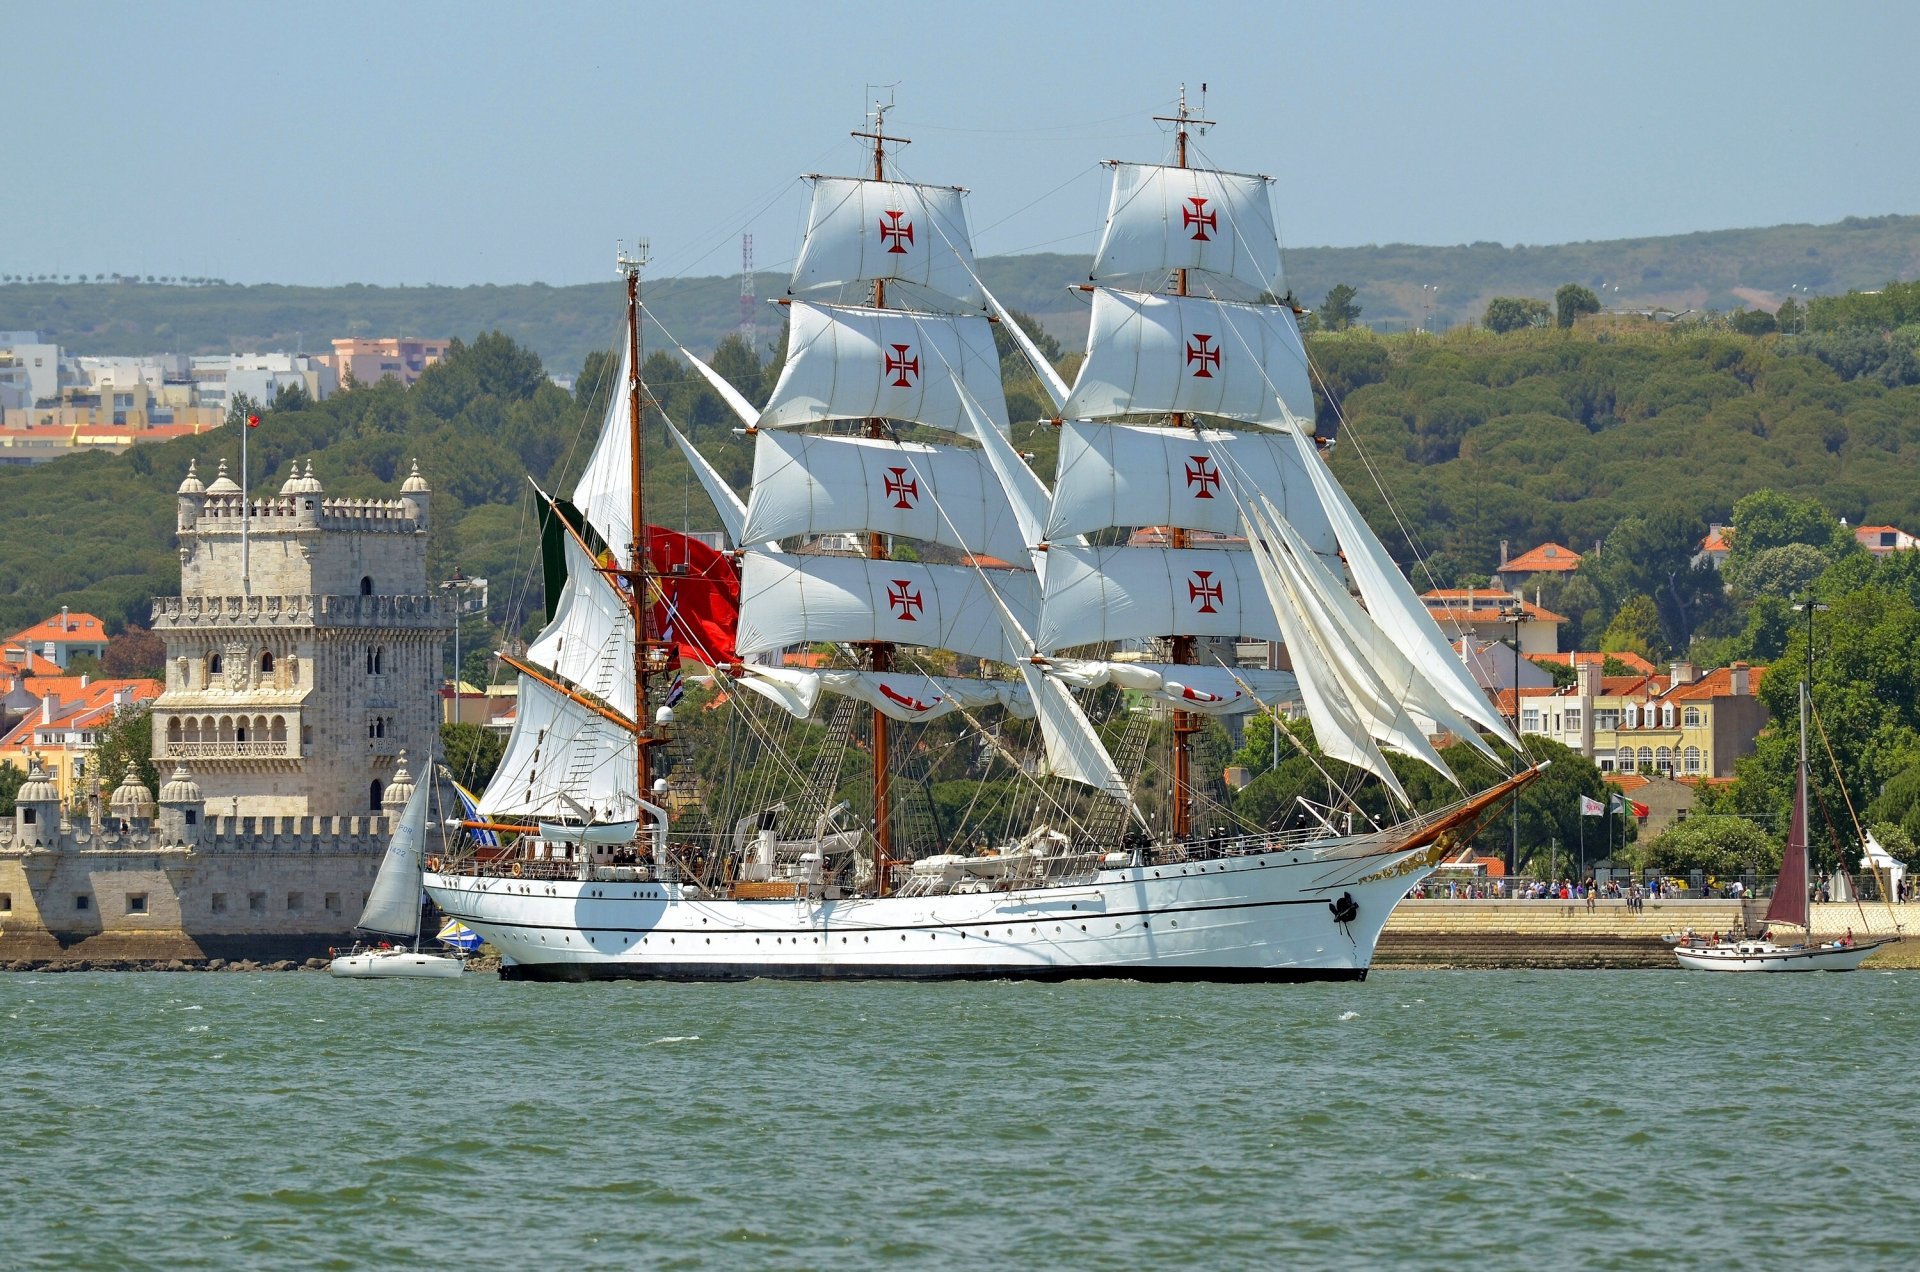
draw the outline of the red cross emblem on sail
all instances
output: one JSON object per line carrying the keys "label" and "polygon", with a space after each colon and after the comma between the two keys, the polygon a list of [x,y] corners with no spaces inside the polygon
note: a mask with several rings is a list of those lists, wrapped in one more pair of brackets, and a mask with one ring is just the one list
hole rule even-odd
{"label": "red cross emblem on sail", "polygon": [[1198,488],[1193,497],[1197,499],[1212,499],[1214,490],[1221,485],[1221,477],[1217,470],[1213,468],[1209,457],[1204,455],[1190,456],[1185,472],[1187,485]]}
{"label": "red cross emblem on sail", "polygon": [[887,594],[889,605],[894,609],[899,620],[905,622],[917,621],[917,614],[924,609],[922,593],[912,588],[909,580],[896,580],[892,581]]}
{"label": "red cross emblem on sail", "polygon": [[882,241],[888,244],[886,251],[891,254],[907,254],[907,245],[914,241],[914,229],[912,221],[904,220],[905,212],[898,210],[887,210],[883,214],[879,224]]}
{"label": "red cross emblem on sail", "polygon": [[1211,241],[1209,231],[1217,231],[1217,213],[1205,210],[1208,200],[1203,197],[1189,197],[1186,201],[1189,206],[1183,210],[1183,226],[1193,231],[1190,237],[1193,241],[1207,242]]}
{"label": "red cross emblem on sail", "polygon": [[1221,365],[1221,351],[1211,345],[1214,339],[1210,334],[1195,333],[1186,348],[1186,361],[1194,378],[1212,378],[1212,371]]}
{"label": "red cross emblem on sail", "polygon": [[913,378],[920,373],[920,359],[911,356],[913,347],[908,344],[892,344],[893,353],[885,354],[885,374],[894,377],[891,381],[892,387],[909,388],[913,387]]}
{"label": "red cross emblem on sail", "polygon": [[902,510],[911,510],[918,495],[917,480],[907,477],[908,470],[903,467],[890,467],[884,479],[884,491],[886,497],[894,500],[893,507]]}
{"label": "red cross emblem on sail", "polygon": [[1224,587],[1222,583],[1213,581],[1213,572],[1206,570],[1192,571],[1192,578],[1189,584],[1189,601],[1197,604],[1198,613],[1214,614],[1218,612],[1216,606],[1224,603]]}

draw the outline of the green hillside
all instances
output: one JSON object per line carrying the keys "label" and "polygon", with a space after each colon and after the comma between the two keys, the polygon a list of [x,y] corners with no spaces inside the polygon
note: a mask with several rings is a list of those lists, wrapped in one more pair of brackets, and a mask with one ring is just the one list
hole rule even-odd
{"label": "green hillside", "polygon": [[[1597,290],[1608,307],[1724,310],[1744,305],[1769,307],[1796,286],[1821,294],[1876,287],[1891,278],[1920,276],[1920,216],[1881,216],[1822,226],[1796,225],[1545,246],[1463,245],[1292,249],[1286,254],[1289,286],[1310,306],[1341,282],[1358,288],[1363,321],[1376,329],[1443,328],[1476,321],[1496,294],[1550,298],[1557,286],[1574,280]],[[573,374],[591,350],[611,345],[618,328],[618,282],[552,288],[543,284],[455,288],[346,286],[335,288],[117,283],[6,282],[0,274],[0,330],[31,329],[77,352],[127,354],[161,351],[196,353],[272,348],[322,350],[337,336],[411,335],[468,337],[497,329],[538,354],[555,374]],[[1084,336],[1086,304],[1065,289],[1087,268],[1084,257],[1038,254],[985,259],[982,277],[1008,305],[1035,315],[1048,330],[1072,345]],[[738,280],[732,277],[657,280],[648,285],[649,304],[669,330],[690,347],[707,351],[738,324]],[[765,341],[780,328],[779,310],[765,307],[759,325]],[[777,295],[785,280],[766,273],[755,280],[761,297]]]}

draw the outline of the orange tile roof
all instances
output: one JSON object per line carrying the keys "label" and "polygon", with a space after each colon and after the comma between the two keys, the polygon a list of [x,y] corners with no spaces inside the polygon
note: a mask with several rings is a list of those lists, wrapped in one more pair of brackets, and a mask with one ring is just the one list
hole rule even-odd
{"label": "orange tile roof", "polygon": [[1871,526],[1863,525],[1855,528],[1854,533],[1856,537],[1869,534],[1892,533],[1899,534],[1906,533],[1895,526],[1889,525],[1875,525]]}
{"label": "orange tile roof", "polygon": [[[1434,608],[1430,606],[1427,613],[1437,622],[1476,623],[1496,622],[1503,623],[1510,620],[1501,619],[1496,611],[1483,607]],[[1558,624],[1568,622],[1565,617],[1527,602],[1522,602],[1522,612],[1529,621]]]}
{"label": "orange tile roof", "polygon": [[1529,574],[1543,572],[1569,572],[1577,569],[1583,560],[1582,555],[1562,545],[1549,542],[1538,546],[1513,558],[1498,568],[1498,573],[1509,574]]}
{"label": "orange tile roof", "polygon": [[87,613],[69,613],[63,628],[61,616],[56,614],[8,638],[8,642],[29,642],[42,645],[47,641],[64,642],[106,642],[107,634],[102,619]]}
{"label": "orange tile roof", "polygon": [[1603,781],[1619,788],[1622,793],[1630,793],[1650,784],[1651,778],[1635,773],[1609,772],[1602,775]]}
{"label": "orange tile roof", "polygon": [[1535,663],[1553,662],[1565,666],[1579,667],[1584,665],[1603,666],[1608,659],[1613,659],[1645,675],[1654,674],[1658,668],[1638,654],[1630,652],[1606,653],[1581,651],[1564,653],[1543,653],[1527,655]]}
{"label": "orange tile roof", "polygon": [[986,554],[975,553],[963,555],[960,559],[959,564],[964,567],[987,569],[1010,569],[1015,568],[1011,563]]}
{"label": "orange tile roof", "polygon": [[1724,528],[1718,532],[1711,532],[1702,539],[1701,546],[1702,551],[1710,553],[1717,552],[1730,552],[1730,542],[1731,528]]}
{"label": "orange tile roof", "polygon": [[[1702,700],[1734,696],[1732,686],[1733,667],[1724,667],[1711,670],[1692,683],[1673,687],[1662,696],[1669,700]],[[1768,670],[1763,667],[1748,667],[1749,682],[1748,695],[1756,694]]]}
{"label": "orange tile roof", "polygon": [[[161,681],[145,678],[95,680],[84,686],[74,685],[74,697],[66,697],[53,690],[54,703],[50,720],[42,720],[42,710],[31,710],[0,743],[0,751],[24,751],[56,744],[35,744],[34,735],[37,730],[82,728],[106,722],[115,707],[115,694],[129,689],[135,704],[158,698],[164,687]],[[45,678],[57,682],[76,681],[80,678]]]}
{"label": "orange tile roof", "polygon": [[58,676],[62,674],[58,664],[29,648],[22,642],[8,642],[4,650],[0,652],[0,680],[9,680],[24,677]]}

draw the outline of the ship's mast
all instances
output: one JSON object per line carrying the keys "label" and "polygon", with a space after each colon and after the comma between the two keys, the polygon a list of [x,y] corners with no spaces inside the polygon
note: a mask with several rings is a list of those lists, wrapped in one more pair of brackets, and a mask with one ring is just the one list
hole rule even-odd
{"label": "ship's mast", "polygon": [[[1191,765],[1191,738],[1203,730],[1204,724],[1199,714],[1175,708],[1172,719],[1173,745],[1173,801],[1172,838],[1182,843],[1191,837],[1193,796]],[[1181,85],[1177,114],[1171,117],[1155,116],[1155,121],[1175,124],[1177,167],[1188,168],[1189,125],[1209,126],[1213,121],[1198,118],[1188,107],[1185,85]],[[1189,665],[1193,660],[1193,637],[1174,635],[1170,638],[1172,663]],[[1170,527],[1170,548],[1181,549],[1190,546],[1190,535],[1184,527]],[[1183,297],[1189,295],[1188,270],[1182,268],[1175,271],[1174,294]],[[1169,427],[1180,429],[1191,427],[1186,413],[1176,411],[1169,415]]]}
{"label": "ship's mast", "polygon": [[[875,844],[875,884],[877,896],[888,894],[888,873],[893,860],[890,809],[889,718],[876,707],[872,715],[873,812]],[[855,130],[854,137],[872,141],[872,180],[885,181],[885,143],[909,144],[909,139],[884,134],[884,116],[893,103],[874,103],[871,130]],[[868,668],[876,673],[891,670],[894,644],[877,640],[867,645]],[[885,536],[871,531],[867,537],[867,554],[870,559],[882,559],[886,554]],[[865,422],[865,435],[870,438],[885,438],[889,432],[883,420],[874,416]],[[871,303],[875,309],[885,308],[885,281],[876,278],[872,285]]]}
{"label": "ship's mast", "polygon": [[644,392],[641,377],[639,276],[648,259],[647,242],[639,239],[631,256],[622,248],[617,257],[617,269],[625,279],[627,308],[629,438],[630,452],[630,536],[626,569],[620,572],[627,580],[634,624],[633,667],[635,682],[635,722],[639,730],[636,740],[637,798],[647,800],[651,792],[651,750],[661,740],[654,734],[648,698],[648,676],[655,645],[650,628],[649,578],[651,573],[647,547],[647,528],[644,516],[644,484],[645,470],[643,440],[644,409],[651,404]]}

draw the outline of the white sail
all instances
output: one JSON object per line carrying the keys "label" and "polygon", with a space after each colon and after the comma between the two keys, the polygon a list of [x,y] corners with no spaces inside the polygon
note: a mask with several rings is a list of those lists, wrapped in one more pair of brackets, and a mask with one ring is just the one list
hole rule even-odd
{"label": "white sail", "polygon": [[1024,564],[1027,542],[996,476],[982,450],[864,438],[832,437],[768,430],[756,437],[753,483],[742,533],[746,543],[840,531],[872,531],[945,544],[969,552],[983,552],[1013,564]]}
{"label": "white sail", "polygon": [[1247,536],[1256,543],[1252,554],[1284,636],[1315,738],[1326,756],[1375,774],[1403,806],[1411,806],[1411,800],[1371,736],[1337,672],[1321,639],[1305,618],[1310,604],[1298,572],[1281,568],[1282,551],[1268,551],[1264,545],[1277,539],[1277,531],[1270,535],[1261,510],[1251,504],[1247,506]]}
{"label": "white sail", "polygon": [[1058,545],[1049,550],[1043,605],[1035,645],[1043,653],[1090,643],[1175,635],[1189,635],[1277,640],[1282,639],[1250,552],[1232,550],[1131,547],[1089,548]]}
{"label": "white sail", "polygon": [[878,280],[901,281],[920,285],[960,306],[978,309],[983,303],[960,189],[895,181],[813,176],[807,232],[792,274],[790,293],[803,294]]}
{"label": "white sail", "polygon": [[[1425,729],[1408,714],[1406,700],[1420,696],[1420,675],[1345,590],[1310,553],[1306,553],[1286,525],[1275,517],[1270,506],[1262,505],[1249,515],[1260,536],[1254,550],[1288,580],[1289,594],[1306,626],[1305,640],[1317,646],[1352,710],[1352,718],[1338,722],[1340,727],[1359,730],[1376,743],[1423,761],[1450,781],[1459,782],[1427,738]],[[1455,732],[1465,727],[1451,711],[1441,707],[1440,724]]]}
{"label": "white sail", "polygon": [[1228,418],[1267,427],[1312,429],[1315,407],[1305,351],[1292,312],[1283,306],[1231,303],[1204,297],[1158,295],[1098,288],[1094,293],[1088,353],[1063,412],[1064,416],[1100,419],[1132,414],[1180,411]]}
{"label": "white sail", "polygon": [[1266,177],[1202,169],[1115,162],[1107,224],[1092,265],[1092,279],[1165,274],[1176,269],[1200,270],[1238,281],[1250,298],[1266,291],[1278,296],[1284,291],[1279,250]]}
{"label": "white sail", "polygon": [[1314,550],[1332,559],[1340,548],[1313,482],[1289,439],[1273,434],[1094,423],[1071,419],[1062,424],[1055,486],[1045,532],[1049,541],[1114,526],[1164,525],[1235,534],[1240,531],[1239,499],[1256,490],[1268,497]]}
{"label": "white sail", "polygon": [[[1347,563],[1373,620],[1417,666],[1442,700],[1456,712],[1481,726],[1510,748],[1520,749],[1506,722],[1480,690],[1426,608],[1330,471],[1304,438],[1298,439],[1301,464],[1315,485],[1323,507],[1345,552]],[[1483,750],[1487,749],[1475,731],[1467,728],[1463,736]]]}
{"label": "white sail", "polygon": [[585,468],[572,493],[572,500],[603,540],[618,553],[625,554],[632,543],[631,506],[632,491],[629,382],[631,363],[627,342],[623,341],[619,368],[598,437]]}
{"label": "white sail", "polygon": [[938,648],[1006,662],[1029,651],[1011,647],[998,622],[985,575],[992,575],[992,589],[1030,631],[1036,606],[1032,572],[1017,570],[978,571],[970,568],[845,557],[807,557],[750,552],[744,557],[737,649],[742,653],[764,652],[815,641],[883,641]]}
{"label": "white sail", "polygon": [[566,579],[552,619],[527,648],[527,658],[532,663],[552,671],[569,684],[593,694],[630,719],[636,711],[631,638],[631,614],[625,602],[571,535],[565,537]]}
{"label": "white sail", "polygon": [[483,817],[512,819],[546,816],[564,820],[578,816],[574,803],[592,809],[599,820],[621,820],[636,817],[637,758],[634,734],[525,675],[520,677],[516,721],[501,760],[477,806]]}
{"label": "white sail", "polygon": [[1006,411],[997,354],[988,321],[981,316],[958,316],[795,302],[791,307],[790,352],[771,397],[757,422],[759,427],[790,427],[836,419],[885,418],[919,423],[965,435],[972,431],[954,382],[964,385],[994,425],[1005,431]]}
{"label": "white sail", "polygon": [[1297,679],[1291,672],[1191,664],[1061,659],[1049,659],[1045,667],[1046,673],[1076,689],[1089,689],[1107,685],[1138,692],[1183,709],[1211,715],[1235,715],[1294,699],[1299,693]]}
{"label": "white sail", "polygon": [[[671,440],[686,459],[719,515],[731,544],[739,548],[750,541],[742,537],[746,518],[746,505],[713,466],[669,420],[667,426]],[[773,550],[781,550],[776,540],[766,545]]]}
{"label": "white sail", "polygon": [[1033,705],[1025,686],[1009,682],[931,676],[915,672],[874,672],[850,670],[813,671],[785,668],[752,667],[738,683],[769,699],[799,719],[810,717],[822,692],[854,698],[870,705],[893,719],[910,722],[933,720],[955,711],[1000,707],[1021,718],[1033,718]]}
{"label": "white sail", "polygon": [[417,934],[420,912],[422,862],[433,767],[429,762],[397,820],[357,927],[373,931],[412,937]]}
{"label": "white sail", "polygon": [[1047,676],[1031,662],[1021,662],[1018,667],[1035,707],[1042,734],[1046,775],[1067,779],[1100,789],[1112,797],[1127,802],[1137,820],[1141,817],[1132,803],[1127,783],[1083,712],[1064,684]]}
{"label": "white sail", "polygon": [[690,363],[741,422],[750,428],[756,423],[759,413],[745,396],[729,381],[710,365],[676,342],[675,349]]}

